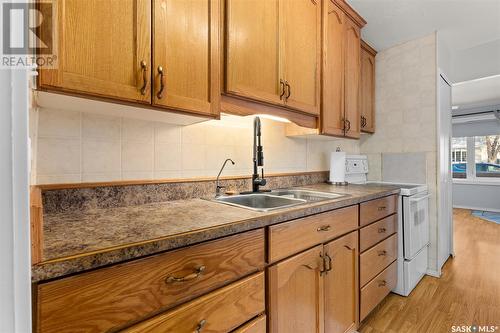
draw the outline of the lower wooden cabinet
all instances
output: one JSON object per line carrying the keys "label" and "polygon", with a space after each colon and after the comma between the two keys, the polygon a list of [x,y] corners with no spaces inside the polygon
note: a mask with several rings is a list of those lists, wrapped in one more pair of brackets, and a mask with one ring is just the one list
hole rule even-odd
{"label": "lower wooden cabinet", "polygon": [[385,269],[379,274],[369,283],[361,289],[360,314],[360,319],[363,320],[396,286],[397,280],[397,261],[395,261]]}
{"label": "lower wooden cabinet", "polygon": [[268,271],[269,291],[269,306],[268,311],[270,332],[276,333],[287,332],[314,332],[343,333],[356,327],[358,322],[358,232],[355,231],[325,245],[320,245],[269,267]]}
{"label": "lower wooden cabinet", "polygon": [[114,331],[186,302],[258,271],[264,267],[265,237],[263,228],[215,240],[141,259],[37,285],[37,331],[42,333],[51,332],[63,333],[78,332],[99,332]]}
{"label": "lower wooden cabinet", "polygon": [[238,327],[259,314],[265,311],[265,290],[264,273],[261,272],[243,280],[232,284],[226,287],[181,306],[175,309],[145,321],[124,331],[125,332],[153,332],[173,332],[178,333],[209,332],[229,332]]}
{"label": "lower wooden cabinet", "polygon": [[269,312],[269,322],[270,332],[307,332],[311,333],[318,332],[323,332],[323,305],[324,299],[323,288],[324,280],[322,276],[324,272],[323,253],[323,246],[319,245],[311,249],[272,266],[268,268]]}
{"label": "lower wooden cabinet", "polygon": [[234,333],[266,333],[267,331],[267,318],[265,315],[261,315],[248,323],[247,323],[241,327],[232,332]]}
{"label": "lower wooden cabinet", "polygon": [[351,329],[354,329],[358,321],[358,236],[358,232],[356,231],[329,243],[324,246],[325,255],[331,262],[326,269],[324,290],[325,292],[325,332],[332,333],[339,332],[345,332]]}
{"label": "lower wooden cabinet", "polygon": [[177,333],[210,332],[229,332],[235,329],[254,317],[265,311],[265,284],[264,273],[260,272],[248,278],[230,285],[165,313],[159,315],[136,325],[123,332],[173,332]]}

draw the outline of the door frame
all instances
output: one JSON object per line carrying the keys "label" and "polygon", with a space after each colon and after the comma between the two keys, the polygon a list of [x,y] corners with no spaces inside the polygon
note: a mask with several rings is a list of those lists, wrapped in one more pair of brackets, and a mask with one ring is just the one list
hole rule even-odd
{"label": "door frame", "polygon": [[[437,113],[437,147],[438,153],[437,157],[438,167],[438,181],[437,188],[438,197],[436,198],[437,210],[437,250],[436,261],[438,274],[441,275],[442,267],[446,261],[441,262],[439,241],[440,237],[440,232],[447,232],[449,237],[448,242],[449,246],[447,250],[448,254],[447,258],[455,256],[453,240],[453,232],[454,228],[453,223],[452,196],[452,179],[451,168],[448,168],[446,175],[447,181],[445,180],[447,184],[444,189],[441,185],[441,159],[448,159],[448,165],[451,165],[451,139],[452,135],[451,114],[451,96],[452,82],[446,75],[441,68],[437,67],[436,103]],[[440,94],[441,81],[450,86],[448,98],[450,102],[450,108],[444,116],[441,108],[441,102],[444,97]],[[441,140],[448,140],[448,151],[442,151],[440,143]],[[444,230],[439,228],[440,224],[445,217],[448,221],[447,225]],[[444,208],[441,203],[441,197],[447,192],[448,196]],[[449,211],[445,213],[444,210],[449,206]]]}
{"label": "door frame", "polygon": [[1,278],[0,289],[0,321],[4,330],[10,332],[31,332],[32,327],[31,320],[31,270],[30,247],[29,192],[29,145],[28,141],[29,81],[29,70],[13,68],[0,70],[0,130],[0,222],[0,265],[4,273]]}

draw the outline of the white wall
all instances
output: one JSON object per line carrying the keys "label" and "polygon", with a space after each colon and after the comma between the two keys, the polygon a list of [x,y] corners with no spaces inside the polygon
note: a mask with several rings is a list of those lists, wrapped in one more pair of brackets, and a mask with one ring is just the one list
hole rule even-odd
{"label": "white wall", "polygon": [[373,180],[381,179],[382,172],[381,153],[425,153],[425,178],[431,195],[430,206],[430,228],[429,267],[432,271],[437,269],[437,139],[437,115],[436,96],[437,64],[436,36],[435,33],[401,44],[378,53],[376,59],[376,134],[362,137],[360,151],[369,155],[370,169],[369,178]]}
{"label": "white wall", "polygon": [[2,69],[0,74],[0,219],[0,332],[31,332],[30,250],[29,231],[28,165],[27,145],[28,131],[28,82],[26,72],[18,70],[13,71]]}
{"label": "white wall", "polygon": [[453,183],[453,206],[456,207],[500,212],[500,184],[496,185],[461,184],[457,183]]}
{"label": "white wall", "polygon": [[[150,121],[63,110],[41,109],[37,112],[38,118],[38,126],[32,126],[32,134],[37,151],[35,165],[37,171],[36,184],[65,183],[141,179],[185,178],[196,177],[212,177],[216,176],[225,158],[231,158],[236,162],[236,166],[228,165],[224,175],[250,175],[252,170],[253,117],[223,116],[223,120],[215,120],[188,126],[182,126]],[[326,141],[285,137],[285,123],[262,118],[265,163],[264,168],[266,173],[316,171],[329,170],[329,153],[339,146],[345,151],[352,153],[359,153],[359,144],[358,140],[336,139]]]}

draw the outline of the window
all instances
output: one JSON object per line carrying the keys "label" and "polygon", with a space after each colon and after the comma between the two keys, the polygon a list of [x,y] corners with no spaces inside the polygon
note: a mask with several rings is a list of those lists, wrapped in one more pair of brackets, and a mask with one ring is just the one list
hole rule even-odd
{"label": "window", "polygon": [[475,137],[474,151],[475,155],[475,161],[476,177],[495,177],[500,178],[500,135],[493,135],[489,136],[483,136]]}
{"label": "window", "polygon": [[453,178],[467,178],[467,137],[460,137],[458,138],[452,138],[451,156],[452,158],[452,174]]}
{"label": "window", "polygon": [[[452,138],[451,146],[452,178],[459,178],[474,181],[486,180],[485,178],[491,180],[496,179],[500,180],[500,135],[490,135],[486,136],[464,137]],[[467,168],[467,164],[472,167]]]}

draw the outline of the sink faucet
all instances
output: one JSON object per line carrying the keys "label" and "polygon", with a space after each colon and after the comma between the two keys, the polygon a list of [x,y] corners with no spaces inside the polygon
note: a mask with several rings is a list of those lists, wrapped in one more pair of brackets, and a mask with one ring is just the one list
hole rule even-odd
{"label": "sink faucet", "polygon": [[225,160],[220,170],[216,179],[216,197],[219,197],[221,194],[221,189],[225,188],[224,186],[220,186],[219,183],[219,179],[221,174],[223,170],[226,165],[226,164],[229,160],[232,164],[233,165],[235,165],[235,162],[231,159],[229,158]]}
{"label": "sink faucet", "polygon": [[258,169],[259,165],[261,168],[264,164],[263,148],[261,144],[261,122],[259,117],[255,117],[254,122],[254,127],[253,158],[253,164],[252,187],[252,192],[259,192],[259,186],[266,186],[266,180],[264,177],[264,168],[261,169],[262,173],[262,177],[259,176]]}

